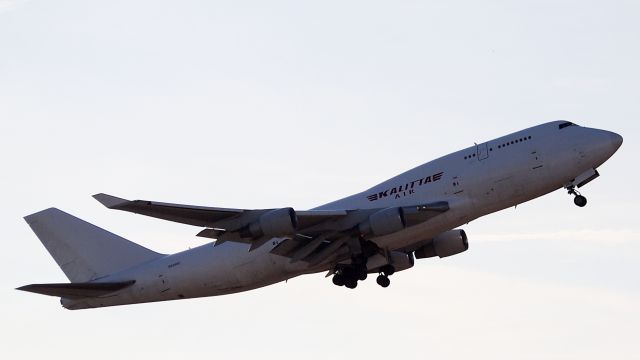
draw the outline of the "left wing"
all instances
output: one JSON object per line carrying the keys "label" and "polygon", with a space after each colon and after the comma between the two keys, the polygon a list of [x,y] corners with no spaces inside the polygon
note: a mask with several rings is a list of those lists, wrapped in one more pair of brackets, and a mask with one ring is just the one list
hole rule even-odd
{"label": "left wing", "polygon": [[211,227],[218,223],[241,215],[247,211],[239,209],[206,207],[174,204],[141,200],[136,200],[132,201],[101,193],[93,196],[98,201],[108,208],[126,211],[190,225],[205,227]]}
{"label": "left wing", "polygon": [[257,248],[274,237],[285,238],[271,253],[288,257],[295,261],[306,261],[312,263],[321,263],[335,257],[346,248],[349,248],[350,239],[386,235],[425,221],[449,209],[448,203],[443,201],[412,206],[381,209],[336,210],[315,210],[297,211],[291,208],[269,209],[240,209],[209,207],[166,203],[141,200],[131,201],[104,194],[98,194],[93,197],[108,208],[131,212],[162,219],[206,228],[197,236],[217,239],[216,245],[231,241],[251,244],[250,250]]}
{"label": "left wing", "polygon": [[[126,211],[162,219],[196,226],[220,229],[231,229],[235,231],[256,220],[262,215],[284,209],[261,209],[255,210],[211,207],[175,204],[142,200],[136,200],[132,201],[101,193],[92,196],[108,208]],[[348,212],[344,210],[313,210],[309,211],[296,211],[297,225],[303,228],[312,226],[330,219],[335,219],[345,216]],[[288,211],[294,209],[284,208]]]}

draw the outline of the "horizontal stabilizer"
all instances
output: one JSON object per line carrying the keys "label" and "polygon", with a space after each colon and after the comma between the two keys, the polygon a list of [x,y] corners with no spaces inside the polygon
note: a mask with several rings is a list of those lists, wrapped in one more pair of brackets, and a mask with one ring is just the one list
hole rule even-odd
{"label": "horizontal stabilizer", "polygon": [[117,208],[119,204],[120,205],[124,205],[128,203],[130,201],[128,200],[109,195],[107,194],[101,193],[99,194],[93,195],[94,198],[106,207],[109,208]]}
{"label": "horizontal stabilizer", "polygon": [[99,297],[112,293],[130,286],[134,284],[135,280],[123,282],[88,283],[62,283],[40,284],[33,284],[20,287],[16,289],[40,294],[66,298],[76,298]]}

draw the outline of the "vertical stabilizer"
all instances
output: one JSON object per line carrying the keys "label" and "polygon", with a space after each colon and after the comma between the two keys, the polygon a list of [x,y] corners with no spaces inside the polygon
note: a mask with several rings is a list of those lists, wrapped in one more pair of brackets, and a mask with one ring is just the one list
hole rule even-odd
{"label": "vertical stabilizer", "polygon": [[50,208],[25,217],[26,221],[71,282],[85,282],[126,269],[141,263],[150,261],[164,256],[125,239],[55,208]]}

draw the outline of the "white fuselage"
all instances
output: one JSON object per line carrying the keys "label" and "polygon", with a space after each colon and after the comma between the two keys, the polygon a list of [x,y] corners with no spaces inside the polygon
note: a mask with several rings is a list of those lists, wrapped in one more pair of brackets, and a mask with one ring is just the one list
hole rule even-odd
{"label": "white fuselage", "polygon": [[[362,192],[316,208],[322,210],[364,209],[414,205],[437,201],[448,201],[450,210],[429,220],[396,233],[371,239],[380,247],[390,251],[407,248],[425,242],[439,234],[483,216],[527,201],[561,188],[579,175],[602,164],[618,149],[617,135],[606,131],[575,126],[559,129],[560,122],[551,122],[510,134],[442,157],[419,166]],[[63,299],[63,306],[74,309],[219,295],[241,292],[279,282],[302,274],[327,271],[329,266],[311,268],[304,262],[291,262],[289,258],[269,253],[282,239],[275,238],[250,253],[248,244],[227,242],[215,247],[209,244],[161,258],[112,275],[102,281],[117,281],[136,280],[134,285],[107,297],[92,299],[73,300]]]}

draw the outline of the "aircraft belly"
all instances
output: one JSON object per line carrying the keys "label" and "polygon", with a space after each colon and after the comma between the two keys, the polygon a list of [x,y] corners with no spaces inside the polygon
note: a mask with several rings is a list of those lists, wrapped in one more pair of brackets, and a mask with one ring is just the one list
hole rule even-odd
{"label": "aircraft belly", "polygon": [[282,263],[278,262],[275,256],[268,253],[273,245],[267,244],[253,251],[248,251],[248,245],[229,242],[216,247],[210,246],[209,253],[202,261],[197,273],[191,272],[185,274],[179,281],[184,284],[183,289],[185,297],[193,297],[221,295],[244,291],[264,286],[287,279],[287,274]]}

